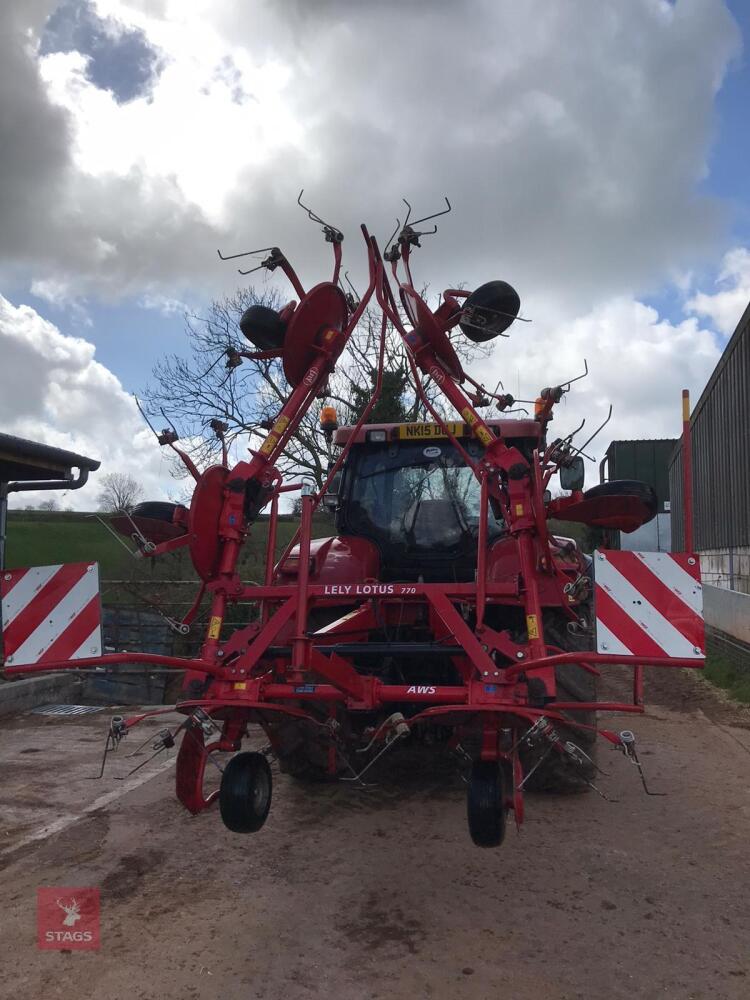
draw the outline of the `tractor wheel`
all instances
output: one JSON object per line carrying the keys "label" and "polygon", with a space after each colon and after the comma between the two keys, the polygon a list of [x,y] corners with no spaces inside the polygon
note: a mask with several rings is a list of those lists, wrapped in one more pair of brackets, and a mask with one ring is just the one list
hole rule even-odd
{"label": "tractor wheel", "polygon": [[331,775],[328,770],[327,761],[322,760],[316,750],[308,742],[298,746],[293,752],[277,757],[281,771],[296,781],[306,784],[320,784],[333,781],[337,777]]}
{"label": "tractor wheel", "polygon": [[[577,765],[553,751],[524,786],[525,790],[565,793],[584,791],[595,775],[594,764]],[[596,677],[576,664],[563,664],[555,668],[557,700],[568,702],[594,702],[597,696]],[[567,618],[550,611],[544,614],[545,639],[550,643],[568,652],[589,651],[593,648],[593,640],[588,637],[571,635],[567,629]],[[594,756],[597,738],[595,730],[555,723],[555,727],[562,741],[575,743],[590,757]],[[592,711],[569,710],[564,713],[572,722],[593,728],[596,724],[596,713]],[[530,750],[522,750],[521,755],[525,773],[529,772],[546,748],[540,745]],[[590,608],[584,607],[581,612],[590,620]]]}
{"label": "tractor wheel", "polygon": [[270,809],[272,794],[272,778],[270,768],[264,755],[256,752],[241,752],[234,756],[228,763],[222,776],[219,794],[219,801],[221,817],[227,828],[236,833],[247,833],[258,832],[265,822]]}
{"label": "tractor wheel", "polygon": [[506,814],[504,790],[503,772],[498,762],[478,760],[473,765],[467,792],[467,815],[470,835],[475,845],[482,847],[494,847],[500,845],[504,839]]}

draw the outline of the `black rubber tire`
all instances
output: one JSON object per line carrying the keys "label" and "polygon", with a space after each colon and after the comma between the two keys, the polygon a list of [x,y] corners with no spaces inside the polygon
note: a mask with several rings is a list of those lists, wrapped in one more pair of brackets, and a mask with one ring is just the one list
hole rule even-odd
{"label": "black rubber tire", "polygon": [[330,783],[338,777],[330,774],[327,768],[327,763],[322,760],[316,746],[306,741],[287,754],[278,755],[279,769],[294,780],[304,784],[317,784]]}
{"label": "black rubber tire", "polygon": [[222,776],[219,794],[219,803],[222,820],[228,829],[237,833],[253,833],[261,829],[269,814],[272,796],[272,778],[269,765],[264,755],[256,752],[241,752],[234,756],[227,764]]}
{"label": "black rubber tire", "polygon": [[486,848],[499,846],[505,837],[506,815],[503,772],[498,762],[477,760],[473,765],[467,791],[467,816],[470,835],[475,845]]}
{"label": "black rubber tire", "polygon": [[239,325],[242,333],[258,351],[262,351],[279,349],[283,346],[286,329],[286,325],[275,309],[257,304],[249,307],[242,315]]}
{"label": "black rubber tire", "polygon": [[182,505],[168,502],[154,501],[146,501],[138,504],[131,509],[131,516],[147,518],[161,521],[169,523],[173,523],[174,512]]}
{"label": "black rubber tire", "polygon": [[[540,792],[567,793],[588,790],[587,780],[592,781],[596,772],[594,764],[576,765],[553,751],[524,785],[525,791]],[[575,664],[565,664],[555,667],[557,700],[569,702],[594,702],[597,696],[597,677]],[[550,643],[569,652],[590,651],[593,647],[593,636],[572,636],[567,629],[567,617],[546,610],[543,618],[545,639]],[[555,728],[562,741],[576,744],[593,759],[596,749],[597,737],[594,729],[581,729],[576,726],[568,726],[555,722]],[[596,712],[569,710],[564,713],[572,722],[591,727],[596,726]],[[542,744],[530,750],[522,749],[521,758],[525,773],[529,772],[546,748]],[[591,623],[591,606],[587,604],[579,608],[580,614]]]}
{"label": "black rubber tire", "polygon": [[459,321],[459,325],[467,338],[476,343],[486,342],[498,336],[508,328],[517,316],[520,309],[520,299],[515,289],[505,281],[497,280],[485,283],[473,291],[464,302],[462,315],[470,315],[475,312],[476,321],[483,319],[487,322],[485,327],[467,322]]}

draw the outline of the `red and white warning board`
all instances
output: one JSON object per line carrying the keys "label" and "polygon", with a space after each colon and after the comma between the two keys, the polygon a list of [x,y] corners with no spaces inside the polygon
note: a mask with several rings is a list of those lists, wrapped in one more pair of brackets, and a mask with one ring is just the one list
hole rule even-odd
{"label": "red and white warning board", "polygon": [[702,589],[700,579],[700,563],[697,556],[685,553],[639,552],[596,550],[594,556],[595,605],[597,652],[630,656],[654,657],[703,658],[705,646]]}
{"label": "red and white warning board", "polygon": [[0,575],[1,623],[5,665],[13,666],[75,659],[101,655],[102,643],[98,564],[94,562],[24,568],[6,571]]}

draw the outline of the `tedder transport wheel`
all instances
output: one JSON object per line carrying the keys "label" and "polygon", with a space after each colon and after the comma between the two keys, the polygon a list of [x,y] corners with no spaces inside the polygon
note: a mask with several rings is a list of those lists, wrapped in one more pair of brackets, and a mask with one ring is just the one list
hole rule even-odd
{"label": "tedder transport wheel", "polygon": [[176,510],[180,505],[175,503],[158,501],[145,501],[138,504],[130,510],[130,515],[134,517],[140,517],[163,521],[171,524]]}
{"label": "tedder transport wheel", "polygon": [[494,847],[500,845],[504,839],[506,814],[505,803],[503,773],[498,761],[476,760],[473,765],[467,791],[467,813],[470,835],[475,845],[482,847]]}
{"label": "tedder transport wheel", "polygon": [[241,752],[234,756],[228,763],[222,776],[219,794],[220,811],[223,822],[232,832],[247,833],[257,832],[265,823],[270,809],[272,794],[272,778],[269,765],[264,755],[256,752]]}

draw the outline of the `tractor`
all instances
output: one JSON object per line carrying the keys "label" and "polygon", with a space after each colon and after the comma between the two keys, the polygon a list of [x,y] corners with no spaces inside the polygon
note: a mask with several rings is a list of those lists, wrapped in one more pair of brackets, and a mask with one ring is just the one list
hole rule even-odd
{"label": "tractor", "polygon": [[[389,596],[395,584],[475,584],[477,573],[481,496],[476,475],[446,435],[451,433],[471,460],[480,463],[485,449],[465,423],[416,422],[336,428],[334,444],[349,447],[348,455],[324,502],[335,515],[336,536],[310,541],[310,583],[321,584],[332,601],[310,611],[308,622],[314,636],[333,635],[340,621],[346,631],[361,595]],[[431,693],[441,686],[461,685],[460,661],[465,661],[465,652],[426,603],[382,603],[381,615],[364,633],[349,626],[352,642],[336,643],[336,651],[350,653],[358,671],[389,685],[405,685],[408,693]],[[542,584],[540,596],[543,632],[556,651],[590,650],[593,636],[591,561],[571,538],[550,535],[549,553],[564,588]],[[573,762],[549,756],[527,783],[526,788],[576,789],[595,776],[590,754],[595,738],[593,710],[567,712],[570,719],[587,725],[575,734],[563,724],[560,733],[586,747],[587,756]],[[309,727],[290,721],[283,724],[273,747],[283,769],[298,778],[329,778],[324,748]],[[489,505],[485,520],[487,581],[515,584],[521,574],[514,543],[499,507]],[[517,595],[505,602],[487,606],[483,622],[520,654],[527,639],[522,602]],[[488,421],[489,428],[531,460],[543,433],[539,421],[508,418]],[[596,677],[577,664],[561,664],[555,670],[555,690],[570,702],[592,703],[596,696]],[[364,712],[348,734],[351,757],[386,720]],[[295,582],[300,567],[298,546],[274,570],[279,584]],[[420,727],[420,738],[460,746],[457,738],[439,721]],[[541,708],[552,699],[543,681],[534,677],[527,679],[532,703]],[[566,485],[580,487],[582,459],[563,475]],[[407,720],[418,712],[418,702],[392,704]],[[463,730],[460,751],[477,744],[478,734]],[[476,613],[468,605],[464,618],[470,629],[476,627]],[[644,502],[653,505],[652,490],[643,484]],[[524,762],[534,759],[530,748],[524,747]],[[609,484],[607,492],[615,494],[620,485]],[[342,774],[347,768],[341,758],[338,766]]]}

